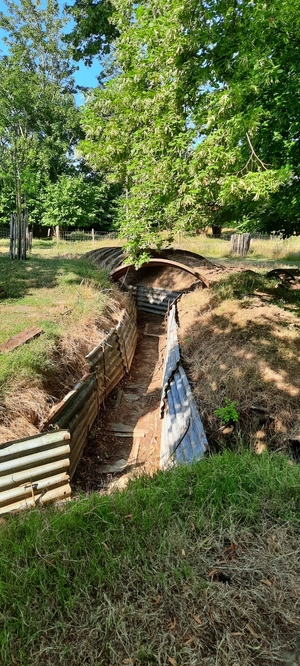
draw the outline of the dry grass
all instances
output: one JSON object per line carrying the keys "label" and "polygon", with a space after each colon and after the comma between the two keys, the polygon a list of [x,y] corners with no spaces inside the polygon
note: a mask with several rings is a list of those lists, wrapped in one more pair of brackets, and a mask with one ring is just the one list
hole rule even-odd
{"label": "dry grass", "polygon": [[[36,434],[40,429],[48,414],[51,407],[65,395],[88,369],[85,357],[88,352],[99,343],[107,331],[117,322],[126,300],[117,288],[109,283],[107,274],[77,256],[51,256],[51,248],[47,246],[45,252],[40,254],[33,253],[27,262],[10,262],[8,258],[0,255],[0,280],[4,293],[1,304],[0,342],[31,326],[40,326],[44,332],[41,337],[11,352],[0,356],[0,443]],[[82,243],[82,252],[86,251],[86,244]]]}
{"label": "dry grass", "polygon": [[272,664],[298,664],[300,653],[299,637],[300,615],[299,498],[299,466],[292,465],[282,456],[253,456],[248,452],[238,455],[227,452],[221,456],[213,456],[196,464],[178,468],[152,477],[140,477],[130,484],[125,492],[100,497],[96,494],[72,503],[63,510],[34,511],[3,521],[0,537],[1,556],[0,569],[1,628],[0,657],[2,665],[37,666],[154,666],[217,666],[268,666]]}
{"label": "dry grass", "polygon": [[[168,543],[164,538],[156,557],[152,548],[147,562],[138,561],[135,566],[128,566],[122,561],[122,584],[113,590],[110,583],[102,601],[95,590],[95,599],[88,597],[88,590],[78,590],[71,619],[62,617],[61,637],[65,646],[65,656],[58,636],[53,640],[50,615],[48,631],[42,632],[38,652],[32,655],[31,665],[48,666],[67,664],[73,666],[84,664],[91,666],[149,666],[153,665],[204,666],[268,666],[272,664],[300,664],[299,624],[300,620],[299,594],[300,560],[298,538],[287,528],[265,527],[261,534],[255,535],[241,529],[234,532],[234,541],[229,541],[228,532],[217,531],[197,535],[190,533],[179,523],[167,531]],[[160,577],[156,567],[162,568]]]}
{"label": "dry grass", "polygon": [[208,258],[225,260],[227,264],[236,265],[247,267],[255,265],[259,268],[272,268],[277,265],[284,266],[299,266],[300,256],[300,237],[294,237],[284,240],[268,240],[252,239],[250,250],[245,261],[239,258],[235,258],[230,255],[230,241],[219,238],[210,237],[203,233],[198,236],[190,237],[186,237],[180,236],[178,246],[184,249],[198,253]]}
{"label": "dry grass", "polygon": [[[300,351],[299,291],[285,293],[291,302],[284,303],[284,290],[276,291],[272,285],[267,288],[262,283],[260,289],[241,291],[236,297],[232,292],[227,299],[228,283],[228,277],[224,283],[212,291],[198,291],[183,297],[179,305],[180,337],[184,360],[187,367],[193,390],[211,444],[216,447],[231,445],[233,441],[245,442],[260,453],[266,446],[273,448],[289,447],[289,440],[300,435],[300,415],[299,411],[300,377],[299,371]],[[235,427],[223,428],[219,418],[214,415],[214,410],[224,406],[224,398],[237,402],[238,422]],[[229,280],[241,285],[249,278],[240,274],[236,279],[233,275]]]}

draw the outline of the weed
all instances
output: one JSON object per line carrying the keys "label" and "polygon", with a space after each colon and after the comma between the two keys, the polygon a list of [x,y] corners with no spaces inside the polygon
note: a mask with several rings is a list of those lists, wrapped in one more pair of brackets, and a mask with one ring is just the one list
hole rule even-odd
{"label": "weed", "polygon": [[214,415],[221,420],[223,424],[233,423],[238,421],[238,413],[235,408],[237,404],[237,401],[231,401],[225,397],[224,401],[226,406],[214,410]]}

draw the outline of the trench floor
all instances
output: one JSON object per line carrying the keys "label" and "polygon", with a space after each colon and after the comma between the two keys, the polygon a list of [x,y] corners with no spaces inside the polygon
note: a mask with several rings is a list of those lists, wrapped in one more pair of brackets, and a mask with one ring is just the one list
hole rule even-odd
{"label": "trench floor", "polygon": [[90,436],[72,483],[73,491],[89,492],[97,490],[104,491],[125,487],[131,477],[141,473],[152,474],[159,468],[161,430],[160,403],[162,384],[162,376],[166,343],[166,330],[163,318],[155,315],[139,315],[137,347],[130,372],[117,386],[102,405],[98,416],[91,431]]}

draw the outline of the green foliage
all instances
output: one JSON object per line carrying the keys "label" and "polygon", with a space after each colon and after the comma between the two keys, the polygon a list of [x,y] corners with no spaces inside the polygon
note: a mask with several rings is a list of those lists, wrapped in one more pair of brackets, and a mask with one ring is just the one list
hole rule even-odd
{"label": "green foliage", "polygon": [[63,174],[54,184],[48,184],[44,193],[42,223],[47,226],[53,226],[57,225],[61,226],[90,227],[98,223],[104,229],[112,223],[112,205],[109,212],[108,199],[109,186],[103,182],[98,184],[80,175],[73,176]]}
{"label": "green foliage", "polygon": [[47,0],[45,8],[31,0],[22,0],[22,3],[7,2],[6,13],[0,12],[0,26],[4,32],[4,40],[8,49],[8,55],[3,56],[0,61],[0,142],[1,146],[0,167],[0,197],[2,213],[6,217],[19,188],[22,199],[22,205],[26,204],[31,214],[32,221],[40,221],[41,209],[41,195],[44,188],[48,183],[55,182],[60,175],[70,168],[74,147],[80,135],[79,112],[75,105],[73,72],[75,68],[70,65],[69,54],[61,38],[65,22],[61,17],[58,3],[54,0]]}
{"label": "green foliage", "polygon": [[119,33],[111,20],[113,11],[112,4],[109,0],[75,0],[74,4],[67,7],[68,14],[74,19],[75,25],[70,33],[66,35],[65,40],[72,45],[74,59],[77,60],[84,58],[86,64],[91,64],[94,56],[102,55],[109,52],[111,43]]}
{"label": "green foliage", "polygon": [[231,401],[225,397],[224,401],[226,406],[214,410],[214,415],[221,420],[222,423],[225,424],[232,422],[233,423],[238,421],[238,413],[236,410],[237,401]]}
{"label": "green foliage", "polygon": [[129,3],[124,0],[116,0],[111,21],[120,33],[114,43],[113,58],[108,62],[106,83],[89,97],[82,123],[87,137],[81,145],[82,152],[95,168],[106,171],[109,179],[123,183],[124,196],[120,202],[119,217],[123,235],[127,236],[130,253],[134,258],[156,242],[162,230],[171,231],[198,229],[210,223],[221,224],[243,221],[257,228],[275,228],[286,223],[292,228],[298,228],[300,201],[298,189],[299,151],[298,132],[299,100],[296,92],[299,75],[299,63],[294,46],[297,41],[300,2],[249,3],[243,0],[237,6],[234,0],[224,3],[220,0],[203,5],[194,0],[187,4],[174,0],[151,3]]}

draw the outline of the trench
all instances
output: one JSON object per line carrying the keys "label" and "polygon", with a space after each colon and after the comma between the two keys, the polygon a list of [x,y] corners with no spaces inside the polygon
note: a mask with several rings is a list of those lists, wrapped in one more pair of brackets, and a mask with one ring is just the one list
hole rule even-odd
{"label": "trench", "polygon": [[[28,438],[4,443],[0,448],[0,514],[54,501],[64,501],[78,493],[94,491],[106,492],[114,488],[123,489],[130,478],[139,474],[151,475],[159,468],[165,468],[178,462],[188,463],[203,456],[208,442],[185,374],[180,362],[175,302],[181,295],[195,286],[193,277],[188,277],[189,285],[180,271],[173,264],[167,275],[162,268],[151,266],[151,275],[144,276],[141,268],[127,286],[124,281],[119,285],[132,293],[127,300],[126,311],[122,309],[119,322],[86,357],[90,369],[75,386],[52,410],[43,432]],[[156,280],[161,284],[163,277],[168,289],[155,286]]]}
{"label": "trench", "polygon": [[115,488],[123,489],[130,478],[141,473],[152,474],[159,468],[161,429],[160,407],[166,339],[165,317],[147,313],[138,313],[138,342],[129,374],[125,376],[101,406],[91,431],[81,459],[72,482],[73,492],[105,491]]}

